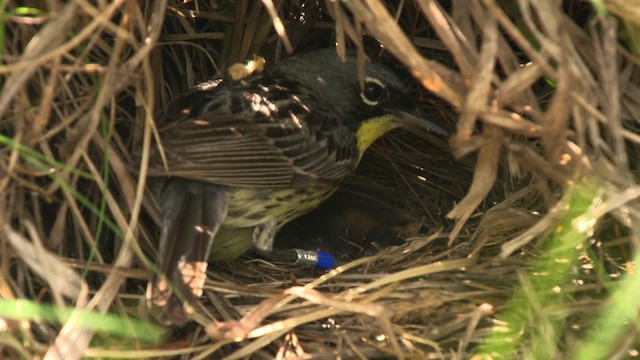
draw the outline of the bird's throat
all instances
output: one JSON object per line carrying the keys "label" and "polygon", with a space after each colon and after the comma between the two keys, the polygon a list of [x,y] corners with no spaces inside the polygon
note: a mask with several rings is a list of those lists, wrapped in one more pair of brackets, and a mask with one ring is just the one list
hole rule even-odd
{"label": "bird's throat", "polygon": [[388,114],[380,117],[372,118],[362,122],[356,133],[357,145],[358,146],[359,160],[361,159],[364,153],[369,147],[374,142],[379,138],[391,130],[401,126],[394,115]]}

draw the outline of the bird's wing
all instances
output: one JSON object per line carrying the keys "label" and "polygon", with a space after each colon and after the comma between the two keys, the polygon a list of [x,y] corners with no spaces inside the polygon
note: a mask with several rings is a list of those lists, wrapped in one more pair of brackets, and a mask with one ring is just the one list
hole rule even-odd
{"label": "bird's wing", "polygon": [[195,91],[173,101],[166,109],[159,130],[160,145],[166,157],[166,168],[158,149],[153,152],[150,164],[150,175],[176,176],[230,186],[281,187],[302,186],[320,183],[335,183],[348,174],[353,168],[357,157],[355,143],[346,128],[330,128],[331,123],[319,117],[328,115],[313,111],[285,89],[264,91],[241,91],[233,89],[224,94],[226,90],[217,88],[212,91]]}

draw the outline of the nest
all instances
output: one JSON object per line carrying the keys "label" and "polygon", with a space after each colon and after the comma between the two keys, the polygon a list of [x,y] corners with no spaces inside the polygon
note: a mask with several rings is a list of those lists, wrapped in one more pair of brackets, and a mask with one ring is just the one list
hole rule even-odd
{"label": "nest", "polygon": [[[0,109],[0,327],[4,333],[0,353],[5,358],[153,357],[170,358],[473,358],[616,358],[637,356],[638,280],[632,276],[640,234],[634,225],[639,219],[637,176],[640,75],[638,71],[638,5],[616,0],[588,3],[540,1],[397,1],[281,1],[89,2],[25,1],[19,6],[12,0],[4,3]],[[449,144],[396,130],[370,148],[357,172],[327,204],[290,225],[279,240],[286,244],[315,237],[318,247],[335,247],[343,264],[328,273],[277,264],[247,256],[230,263],[212,263],[197,321],[172,331],[153,324],[144,306],[144,292],[157,242],[157,224],[143,206],[145,176],[132,159],[152,141],[153,116],[164,103],[199,83],[221,75],[229,65],[260,55],[273,64],[292,50],[301,52],[335,45],[339,54],[349,47],[402,71],[416,101],[450,132]],[[312,224],[331,224],[319,232]]]}

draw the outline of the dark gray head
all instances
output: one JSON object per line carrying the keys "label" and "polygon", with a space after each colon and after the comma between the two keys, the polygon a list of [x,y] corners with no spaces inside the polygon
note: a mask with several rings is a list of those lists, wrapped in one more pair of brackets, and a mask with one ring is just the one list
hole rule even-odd
{"label": "dark gray head", "polygon": [[365,78],[364,89],[360,87],[356,57],[353,52],[348,52],[345,63],[340,60],[334,47],[297,55],[287,58],[271,69],[271,71],[280,73],[293,80],[304,84],[306,88],[313,89],[314,96],[321,98],[324,107],[332,109],[341,114],[347,114],[351,118],[361,121],[388,114],[394,114],[401,125],[409,125],[409,127],[420,127],[425,130],[441,135],[446,135],[446,132],[426,119],[425,114],[419,111],[399,78],[388,67],[376,62],[370,62],[365,65]]}

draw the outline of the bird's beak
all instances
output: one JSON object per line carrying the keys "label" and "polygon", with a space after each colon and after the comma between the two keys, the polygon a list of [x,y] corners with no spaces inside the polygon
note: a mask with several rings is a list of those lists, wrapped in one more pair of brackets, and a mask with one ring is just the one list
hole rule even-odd
{"label": "bird's beak", "polygon": [[429,120],[430,116],[418,109],[416,109],[410,112],[402,111],[393,111],[403,128],[420,136],[428,134],[433,135],[437,135],[441,137],[445,137],[449,134],[443,129]]}

